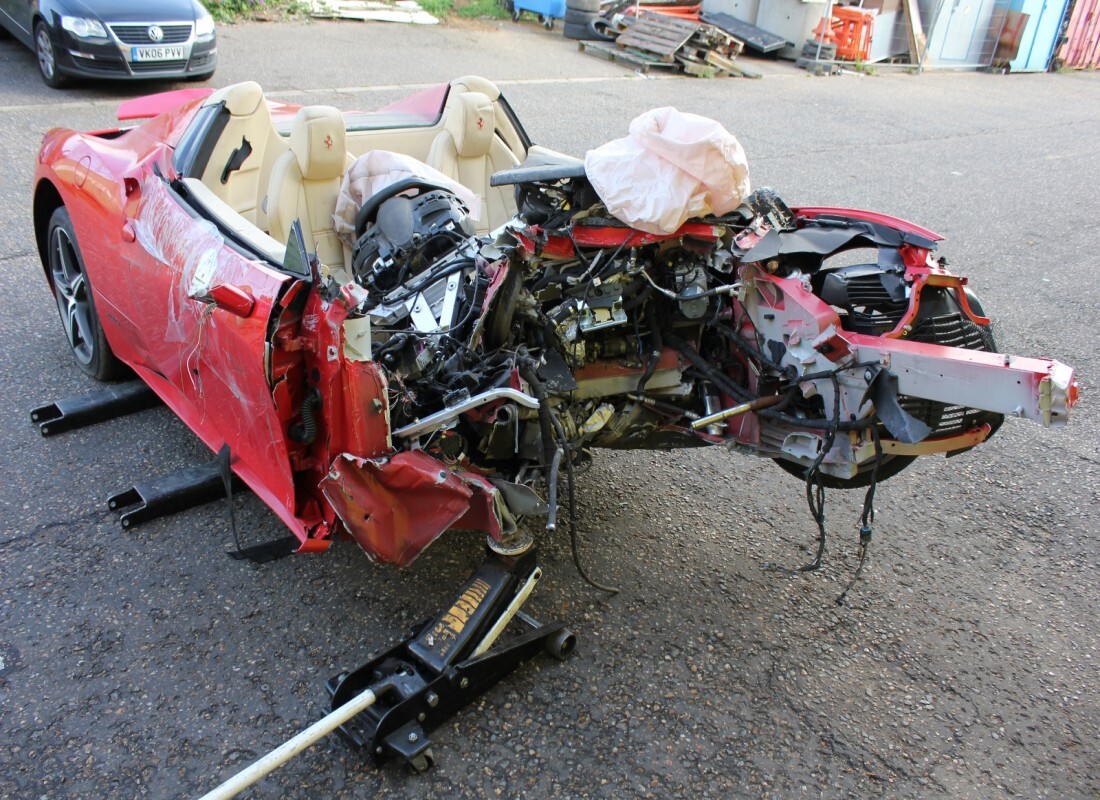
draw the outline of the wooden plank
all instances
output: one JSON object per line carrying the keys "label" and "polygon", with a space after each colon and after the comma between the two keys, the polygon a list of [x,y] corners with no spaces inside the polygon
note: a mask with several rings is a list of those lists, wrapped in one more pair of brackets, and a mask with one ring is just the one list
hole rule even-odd
{"label": "wooden plank", "polygon": [[676,68],[675,60],[669,61],[655,57],[653,54],[632,48],[625,48],[626,53],[636,59],[645,63],[649,66],[655,68]]}
{"label": "wooden plank", "polygon": [[703,63],[686,60],[679,60],[684,72],[695,77],[707,77],[713,74],[713,67]]}
{"label": "wooden plank", "polygon": [[726,72],[736,75],[738,71],[732,60],[723,57],[712,51],[706,53],[705,58],[706,62]]}
{"label": "wooden plank", "polygon": [[732,59],[724,57],[712,51],[706,55],[706,62],[731,75],[748,78],[761,78],[762,74],[740,66],[735,63]]}
{"label": "wooden plank", "polygon": [[644,74],[648,72],[649,64],[631,56],[627,53],[612,46],[596,42],[584,41],[578,41],[578,48],[581,52],[604,59],[610,62],[623,63],[635,68]]}
{"label": "wooden plank", "polygon": [[642,32],[640,33],[621,34],[616,40],[624,46],[628,46],[646,50],[660,56],[668,57],[675,53],[682,43],[678,39],[672,40],[655,37]]}
{"label": "wooden plank", "polygon": [[678,38],[674,39],[660,36],[656,36],[646,31],[637,31],[621,35],[617,39],[626,42],[627,46],[634,46],[649,49],[658,54],[665,55],[673,53],[681,44]]}
{"label": "wooden plank", "polygon": [[909,44],[910,60],[911,64],[920,64],[923,60],[927,43],[922,24],[917,0],[901,0],[902,8],[906,21],[906,26]]}
{"label": "wooden plank", "polygon": [[667,31],[674,35],[689,34],[699,27],[699,22],[691,21],[651,12],[642,12],[641,16],[625,16],[622,20],[623,26],[628,29],[641,27],[654,31]]}

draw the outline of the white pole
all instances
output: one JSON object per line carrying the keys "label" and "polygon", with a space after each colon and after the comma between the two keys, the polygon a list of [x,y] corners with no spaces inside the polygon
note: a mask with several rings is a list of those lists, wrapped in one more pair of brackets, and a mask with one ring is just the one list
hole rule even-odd
{"label": "white pole", "polygon": [[375,703],[376,697],[373,691],[368,689],[335,710],[274,750],[270,752],[207,794],[202,796],[199,800],[228,800],[283,764],[288,760]]}

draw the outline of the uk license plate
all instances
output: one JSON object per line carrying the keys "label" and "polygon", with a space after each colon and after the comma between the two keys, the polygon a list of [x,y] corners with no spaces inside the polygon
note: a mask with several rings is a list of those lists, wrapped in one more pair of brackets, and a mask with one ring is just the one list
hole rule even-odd
{"label": "uk license plate", "polygon": [[181,60],[185,58],[185,49],[184,45],[175,45],[171,46],[155,46],[131,47],[131,62],[160,61]]}

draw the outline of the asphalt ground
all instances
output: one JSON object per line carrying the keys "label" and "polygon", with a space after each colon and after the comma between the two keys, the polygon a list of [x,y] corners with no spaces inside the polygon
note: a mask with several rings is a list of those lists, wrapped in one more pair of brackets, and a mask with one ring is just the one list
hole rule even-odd
{"label": "asphalt ground", "polygon": [[[464,797],[1096,797],[1099,793],[1097,645],[1100,428],[1093,391],[1098,365],[1097,211],[1100,206],[1100,76],[949,74],[810,77],[786,64],[763,62],[764,80],[647,78],[578,53],[574,45],[530,22],[420,28],[349,23],[255,24],[221,28],[218,85],[254,78],[280,100],[375,107],[421,84],[477,72],[498,81],[536,142],[576,154],[622,134],[636,113],[667,104],[716,118],[743,141],[756,185],[774,185],[789,202],[867,207],[912,219],[948,236],[943,251],[985,302],[1004,351],[1056,357],[1077,367],[1085,397],[1065,431],[1010,419],[993,441],[953,460],[928,458],[878,488],[876,538],[869,566],[843,608],[834,602],[856,568],[856,493],[829,494],[826,568],[793,578],[763,568],[766,561],[796,566],[811,557],[815,532],[798,483],[767,462],[724,451],[600,453],[579,491],[584,556],[591,573],[624,589],[611,599],[587,587],[573,570],[564,531],[541,544],[546,577],[531,602],[536,616],[566,620],[580,640],[567,663],[536,660],[435,733],[436,768],[421,776],[372,766],[331,736],[259,784],[247,796],[259,798]],[[123,532],[105,508],[105,497],[132,482],[210,458],[192,434],[163,408],[43,440],[27,420],[32,405],[93,389],[70,361],[35,252],[30,223],[31,175],[39,138],[49,127],[100,128],[111,125],[118,100],[169,86],[106,85],[53,92],[41,85],[30,52],[0,41],[0,430],[0,798],[196,797],[321,716],[326,678],[380,650],[439,607],[481,558],[478,536],[448,533],[406,571],[372,566],[353,545],[259,567],[231,560],[224,505],[216,504]],[[248,543],[283,535],[278,522],[254,497],[240,498],[236,518]]]}

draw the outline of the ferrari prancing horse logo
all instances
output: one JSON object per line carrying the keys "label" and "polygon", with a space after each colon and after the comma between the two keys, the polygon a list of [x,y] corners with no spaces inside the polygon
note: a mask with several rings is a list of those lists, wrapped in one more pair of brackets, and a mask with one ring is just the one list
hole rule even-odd
{"label": "ferrari prancing horse logo", "polygon": [[331,135],[327,135],[323,141],[325,148],[330,150],[333,146],[333,140]]}
{"label": "ferrari prancing horse logo", "polygon": [[477,127],[480,129],[484,128],[483,127],[483,118],[479,117],[477,121]]}

